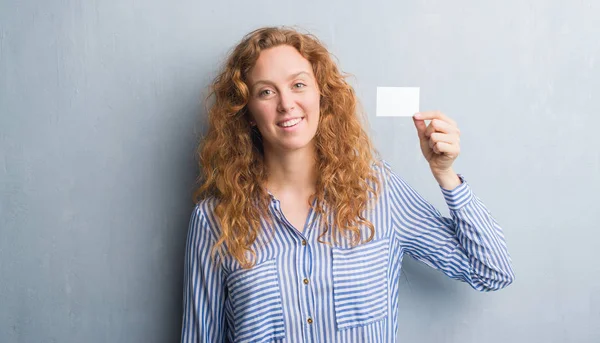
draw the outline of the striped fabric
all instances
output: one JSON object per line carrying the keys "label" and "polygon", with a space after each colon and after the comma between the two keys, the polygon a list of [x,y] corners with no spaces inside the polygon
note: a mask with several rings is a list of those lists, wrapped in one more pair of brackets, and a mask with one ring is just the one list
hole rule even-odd
{"label": "striped fabric", "polygon": [[352,249],[332,248],[333,260],[332,270],[334,297],[334,307],[337,311],[336,318],[337,327],[341,329],[356,326],[368,324],[381,319],[387,316],[387,309],[386,302],[382,301],[388,297],[387,277],[389,248],[389,239],[385,238],[372,243],[358,246]]}
{"label": "striped fabric", "polygon": [[[311,211],[302,232],[293,227],[282,214],[280,202],[272,196],[271,206],[272,224],[265,220],[253,249],[256,253],[256,266],[245,270],[229,255],[221,261],[210,258],[210,249],[219,237],[219,223],[213,211],[217,200],[210,198],[199,202],[192,213],[187,240],[184,275],[184,304],[181,342],[390,342],[397,340],[398,287],[403,257],[407,255],[443,272],[449,277],[466,282],[478,291],[492,291],[507,287],[515,278],[501,228],[461,175],[462,184],[453,190],[440,189],[450,211],[450,217],[445,217],[413,189],[385,163],[375,168],[381,179],[383,188],[377,203],[364,214],[376,227],[373,240],[353,247],[338,234],[336,244],[331,232],[319,238],[323,231],[321,218]],[[369,231],[365,226],[361,233],[364,240],[368,239]]]}
{"label": "striped fabric", "polygon": [[249,270],[242,269],[236,271],[229,276],[227,284],[233,310],[233,326],[237,329],[236,333],[237,341],[241,342],[266,341],[284,338],[285,334],[284,320],[282,308],[282,302],[277,273],[277,266],[274,260],[267,260]]}

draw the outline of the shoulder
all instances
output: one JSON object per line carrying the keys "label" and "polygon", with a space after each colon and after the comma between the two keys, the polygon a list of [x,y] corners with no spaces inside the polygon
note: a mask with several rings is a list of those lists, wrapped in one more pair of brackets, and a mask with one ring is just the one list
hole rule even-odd
{"label": "shoulder", "polygon": [[395,175],[390,164],[385,160],[383,159],[379,159],[372,163],[372,168],[375,175],[380,181],[385,183],[392,175]]}
{"label": "shoulder", "polygon": [[195,205],[194,212],[198,215],[202,215],[206,217],[209,217],[214,215],[214,211],[218,203],[218,200],[214,197],[209,197],[199,200]]}
{"label": "shoulder", "polygon": [[406,192],[412,189],[405,179],[398,173],[394,169],[386,160],[380,159],[377,164],[373,167],[376,172],[376,175],[380,182],[384,193],[389,193]]}
{"label": "shoulder", "polygon": [[218,203],[217,199],[213,197],[209,197],[201,200],[196,203],[192,212],[190,222],[190,229],[193,230],[203,231],[211,236],[215,241],[220,235],[220,227],[218,218],[215,213],[215,209]]}

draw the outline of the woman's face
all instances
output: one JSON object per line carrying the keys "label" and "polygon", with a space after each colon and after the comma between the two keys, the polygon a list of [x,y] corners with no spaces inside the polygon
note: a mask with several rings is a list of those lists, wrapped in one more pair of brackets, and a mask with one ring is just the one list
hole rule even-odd
{"label": "woman's face", "polygon": [[252,119],[256,124],[262,136],[265,153],[274,152],[279,153],[293,150],[314,148],[313,139],[316,133],[319,119],[320,105],[320,95],[317,82],[313,73],[311,64],[293,47],[286,45],[282,45],[262,51],[256,63],[249,73],[247,78],[250,94],[248,106]]}

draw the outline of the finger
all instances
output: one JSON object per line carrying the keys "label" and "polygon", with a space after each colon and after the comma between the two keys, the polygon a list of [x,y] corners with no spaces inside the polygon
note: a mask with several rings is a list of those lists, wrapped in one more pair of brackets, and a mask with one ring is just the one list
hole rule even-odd
{"label": "finger", "polygon": [[459,155],[460,151],[460,147],[457,145],[444,142],[439,142],[434,144],[432,150],[438,154],[445,154],[451,157],[454,157]]}
{"label": "finger", "polygon": [[443,143],[444,142],[441,142],[434,144],[432,148],[432,150],[435,152],[433,153],[439,154],[443,154],[443,153],[440,149]]}
{"label": "finger", "polygon": [[[453,146],[458,145],[456,138],[449,135],[434,133],[430,139],[428,140],[428,144],[431,149],[435,149],[433,148],[439,143],[447,144]],[[441,137],[437,137],[434,135],[441,135]]]}
{"label": "finger", "polygon": [[418,120],[429,120],[438,119],[449,122],[451,124],[455,126],[457,126],[456,122],[452,119],[440,111],[426,111],[422,112],[418,112],[417,114],[418,116]]}
{"label": "finger", "polygon": [[443,142],[451,144],[456,144],[460,142],[460,137],[456,135],[452,134],[448,134],[436,132],[432,133],[429,139],[433,144],[440,142]]}
{"label": "finger", "polygon": [[434,132],[440,132],[449,134],[453,134],[460,135],[460,131],[458,128],[447,122],[439,119],[433,119],[429,125],[428,124],[427,129],[424,136],[428,137]]}

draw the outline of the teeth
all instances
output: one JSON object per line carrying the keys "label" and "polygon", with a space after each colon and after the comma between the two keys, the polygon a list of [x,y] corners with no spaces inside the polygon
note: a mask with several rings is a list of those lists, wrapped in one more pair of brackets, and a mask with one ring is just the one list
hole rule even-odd
{"label": "teeth", "polygon": [[301,121],[303,119],[301,118],[295,118],[297,119],[292,119],[285,122],[279,124],[280,126],[285,127],[290,127],[295,125]]}

